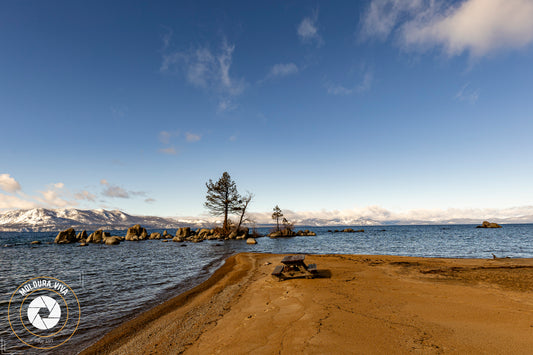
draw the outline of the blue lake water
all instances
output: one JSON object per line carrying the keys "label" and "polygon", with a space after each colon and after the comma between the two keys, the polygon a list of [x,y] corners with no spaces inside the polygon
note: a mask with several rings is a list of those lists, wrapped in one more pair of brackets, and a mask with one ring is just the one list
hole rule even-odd
{"label": "blue lake water", "polygon": [[[249,245],[242,241],[205,241],[201,243],[164,243],[159,240],[150,240],[138,242],[123,242],[117,246],[93,244],[86,247],[79,247],[75,244],[59,245],[48,243],[53,241],[57,233],[51,232],[30,233],[0,232],[0,317],[2,324],[0,331],[0,353],[43,353],[26,346],[14,336],[7,321],[7,311],[9,299],[17,287],[28,279],[40,276],[49,276],[62,280],[70,286],[79,299],[81,310],[81,320],[76,332],[69,341],[53,352],[76,353],[89,345],[122,322],[192,287],[208,278],[227,256],[240,252],[343,254],[369,254],[459,258],[491,258],[493,253],[500,257],[533,258],[533,225],[529,224],[507,225],[500,229],[477,229],[470,225],[420,226],[391,226],[351,227],[355,229],[364,228],[365,233],[329,233],[328,229],[342,229],[346,227],[312,227],[306,228],[316,232],[318,236],[275,239],[259,238],[257,245]],[[126,235],[124,230],[111,233],[115,235]],[[43,244],[29,245],[33,240],[39,240]],[[268,229],[259,229],[259,233],[266,233]],[[176,230],[167,230],[174,235]]]}

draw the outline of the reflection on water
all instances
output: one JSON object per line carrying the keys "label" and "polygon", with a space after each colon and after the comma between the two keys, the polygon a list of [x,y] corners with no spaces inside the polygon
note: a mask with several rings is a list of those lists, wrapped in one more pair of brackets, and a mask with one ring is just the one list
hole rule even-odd
{"label": "reflection on water", "polygon": [[[12,293],[23,282],[36,276],[50,276],[66,282],[78,296],[81,306],[81,319],[79,327],[74,336],[60,348],[62,352],[75,352],[82,349],[125,320],[186,290],[204,280],[221,264],[223,259],[233,253],[247,251],[277,253],[311,253],[380,254],[434,257],[490,258],[492,253],[499,256],[522,257],[533,257],[533,225],[508,225],[501,229],[476,229],[470,225],[454,226],[404,226],[352,227],[365,229],[365,233],[328,233],[332,227],[308,228],[318,233],[316,237],[298,237],[283,239],[260,238],[257,245],[248,245],[243,241],[205,241],[201,243],[164,243],[159,240],[150,240],[138,242],[123,242],[117,246],[95,245],[80,248],[75,244],[62,245],[48,244],[54,240],[56,233],[45,232],[31,233],[0,232],[0,317],[7,320],[7,306]],[[8,326],[0,328],[0,337],[7,352],[24,351],[28,350],[12,333]],[[32,240],[42,241],[40,245],[29,245]],[[112,235],[125,235],[124,230]]]}

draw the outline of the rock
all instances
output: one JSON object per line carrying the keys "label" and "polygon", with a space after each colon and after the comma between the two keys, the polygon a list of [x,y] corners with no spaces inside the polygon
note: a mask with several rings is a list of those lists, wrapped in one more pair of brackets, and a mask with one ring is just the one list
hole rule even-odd
{"label": "rock", "polygon": [[282,236],[282,233],[279,231],[275,231],[277,232],[273,232],[269,234],[268,233],[268,237],[273,238],[277,238]]}
{"label": "rock", "polygon": [[236,239],[238,234],[237,231],[233,231],[229,234],[228,238],[231,239]]}
{"label": "rock", "polygon": [[139,240],[145,240],[149,237],[148,236],[146,229],[143,228],[140,237],[139,235]]}
{"label": "rock", "polygon": [[76,234],[74,229],[73,228],[69,228],[69,229],[59,232],[54,241],[55,243],[60,244],[72,243],[76,242]]}
{"label": "rock", "polygon": [[88,246],[88,244],[86,243],[81,243],[77,246],[82,247]]}
{"label": "rock", "polygon": [[163,238],[167,238],[168,234],[169,235],[167,231],[168,230],[164,230],[163,234],[162,235]]}
{"label": "rock", "polygon": [[184,242],[184,238],[182,238],[177,236],[173,238],[172,241],[175,242]]}
{"label": "rock", "polygon": [[150,234],[149,238],[150,240],[157,239],[157,240],[161,239],[161,234],[157,232],[154,232]]}
{"label": "rock", "polygon": [[212,233],[211,232],[209,229],[201,229],[197,231],[197,236],[201,238],[203,238]]}
{"label": "rock", "polygon": [[32,241],[30,244],[34,245],[41,244],[41,242],[39,241]]}
{"label": "rock", "polygon": [[104,232],[104,237],[110,237],[111,236],[110,232]]}
{"label": "rock", "polygon": [[105,244],[108,245],[116,245],[120,244],[120,238],[116,236],[105,237]]}
{"label": "rock", "polygon": [[81,231],[83,232],[78,233],[78,236],[77,234],[76,238],[78,241],[82,240],[86,240],[88,236],[87,232],[86,231],[86,230]]}
{"label": "rock", "polygon": [[130,241],[136,241],[146,239],[147,235],[146,229],[142,227],[138,224],[137,224],[127,229],[128,230],[125,239],[125,240]]}
{"label": "rock", "polygon": [[88,243],[102,243],[104,238],[104,234],[102,230],[98,230],[89,235],[89,236],[86,241]]}
{"label": "rock", "polygon": [[257,241],[253,238],[247,238],[246,241],[247,244],[257,244]]}
{"label": "rock", "polygon": [[187,238],[191,236],[191,231],[190,227],[181,227],[183,228],[179,228],[176,233],[176,237],[185,238]]}
{"label": "rock", "polygon": [[497,224],[498,223],[492,223],[487,221],[483,221],[482,225],[476,226],[476,228],[502,228],[502,226]]}
{"label": "rock", "polygon": [[163,239],[162,242],[168,242],[168,239]]}

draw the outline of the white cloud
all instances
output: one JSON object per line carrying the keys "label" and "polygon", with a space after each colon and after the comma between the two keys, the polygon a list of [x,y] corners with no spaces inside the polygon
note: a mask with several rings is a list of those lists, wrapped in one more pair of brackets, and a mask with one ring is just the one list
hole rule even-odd
{"label": "white cloud", "polygon": [[37,203],[33,201],[26,200],[17,196],[5,195],[0,192],[0,209],[29,209],[39,207]]}
{"label": "white cloud", "polygon": [[109,185],[108,187],[104,189],[103,194],[105,196],[115,198],[130,198],[130,193],[121,187],[116,185]]}
{"label": "white cloud", "polygon": [[176,149],[172,146],[171,147],[163,148],[159,149],[159,152],[165,154],[172,155],[176,155],[178,153]]}
{"label": "white cloud", "polygon": [[220,100],[217,107],[217,112],[221,113],[235,110],[237,107],[237,106],[232,100],[227,98],[224,98]]}
{"label": "white cloud", "polygon": [[101,179],[100,182],[101,185],[108,185],[109,184],[107,180],[105,179]]}
{"label": "white cloud", "polygon": [[20,185],[14,178],[9,175],[11,174],[0,174],[0,189],[7,192],[12,193],[14,193],[21,190],[21,186]]}
{"label": "white cloud", "polygon": [[291,62],[292,63],[281,64],[277,64],[272,67],[270,71],[268,76],[271,77],[282,77],[298,73],[299,69],[297,65]]}
{"label": "white cloud", "polygon": [[[316,220],[331,221],[337,221],[338,224],[350,224],[359,221],[364,221],[369,220],[373,223],[378,224],[394,221],[408,224],[420,222],[439,223],[446,223],[451,221],[455,223],[461,223],[465,221],[469,223],[475,220],[480,223],[484,220],[494,220],[509,223],[529,223],[533,222],[533,206],[526,206],[501,209],[493,208],[467,209],[426,209],[410,210],[403,212],[397,212],[389,210],[379,206],[367,206],[367,207],[342,210],[300,211],[294,211],[283,209],[284,216],[291,221],[303,221],[311,219]],[[250,213],[252,219],[258,223],[272,223],[271,212],[264,212],[260,213]]]}
{"label": "white cloud", "polygon": [[43,197],[35,197],[35,199],[43,204],[48,207],[64,207],[68,206],[77,205],[77,203],[73,201],[69,201],[64,198],[64,194],[68,194],[68,192],[63,190],[64,188],[64,184],[60,182],[59,183],[51,184],[46,191],[39,191]]}
{"label": "white cloud", "polygon": [[144,200],[146,203],[151,203],[149,204],[156,202],[156,200],[152,198],[148,198]]}
{"label": "white cloud", "polygon": [[188,142],[196,142],[200,140],[201,140],[201,135],[195,134],[188,132],[185,135],[187,143]]}
{"label": "white cloud", "polygon": [[361,38],[375,38],[386,39],[392,32],[396,31],[401,45],[406,49],[440,47],[449,55],[458,55],[466,52],[475,57],[479,57],[500,49],[525,47],[533,42],[533,2],[529,0],[467,0],[452,5],[442,0],[427,1],[419,0],[373,0],[362,19]]}
{"label": "white cloud", "polygon": [[318,11],[314,11],[312,15],[303,19],[298,26],[297,31],[298,36],[303,43],[311,43],[313,42],[319,47],[325,43],[322,38],[318,32],[318,27],[317,23],[318,17]]}
{"label": "white cloud", "polygon": [[368,91],[371,89],[373,82],[373,71],[369,70],[365,70],[361,75],[359,83],[358,83],[352,87],[347,87],[343,85],[329,82],[325,85],[328,94],[334,95],[345,96],[350,95],[354,93],[363,93]]}
{"label": "white cloud", "polygon": [[162,63],[160,69],[161,72],[165,73],[184,72],[186,80],[195,87],[224,96],[230,96],[234,97],[240,95],[244,90],[246,86],[246,82],[241,78],[232,77],[231,70],[235,45],[228,43],[224,38],[217,52],[212,52],[207,46],[195,48],[194,50],[169,53],[164,54]]}
{"label": "white cloud", "polygon": [[73,195],[76,200],[85,200],[93,202],[95,201],[97,196],[96,195],[89,192],[89,191],[84,190]]}
{"label": "white cloud", "polygon": [[472,89],[469,83],[468,83],[464,85],[460,89],[455,96],[456,101],[463,101],[471,103],[475,103],[478,100],[479,96],[479,89]]}

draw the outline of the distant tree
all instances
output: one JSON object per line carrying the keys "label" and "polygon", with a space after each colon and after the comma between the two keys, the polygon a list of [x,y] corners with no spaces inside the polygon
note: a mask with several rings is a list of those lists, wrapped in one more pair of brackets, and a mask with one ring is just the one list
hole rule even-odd
{"label": "distant tree", "polygon": [[251,193],[247,191],[247,194],[239,199],[239,205],[234,209],[240,213],[240,218],[237,227],[237,231],[238,233],[243,222],[247,221],[248,219],[246,216],[246,211],[249,204],[253,198],[255,196]]}
{"label": "distant tree", "polygon": [[276,220],[277,230],[278,231],[280,231],[279,224],[279,219],[284,216],[283,215],[282,211],[279,207],[277,204],[273,209],[272,219]]}
{"label": "distant tree", "polygon": [[284,230],[292,231],[294,227],[294,224],[290,222],[286,219],[288,218],[283,217],[282,221],[283,227],[284,225]]}
{"label": "distant tree", "polygon": [[206,183],[207,190],[206,201],[204,205],[209,211],[211,215],[218,216],[224,216],[223,229],[226,234],[228,231],[228,215],[235,213],[240,210],[241,206],[240,202],[241,198],[238,193],[236,185],[227,172],[224,172],[221,178],[215,183],[210,179],[208,183]]}

